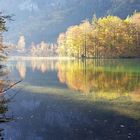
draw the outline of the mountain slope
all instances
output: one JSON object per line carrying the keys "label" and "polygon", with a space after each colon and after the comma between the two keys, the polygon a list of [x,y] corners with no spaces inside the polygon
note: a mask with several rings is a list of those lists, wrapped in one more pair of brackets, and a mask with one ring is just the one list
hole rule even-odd
{"label": "mountain slope", "polygon": [[104,16],[109,14],[113,15],[117,15],[123,18],[127,17],[127,15],[131,15],[135,10],[140,11],[140,1],[138,0],[19,0],[6,0],[0,0],[0,9],[6,13],[11,13],[15,15],[14,19],[16,20],[12,23],[9,23],[10,28],[9,31],[4,35],[6,36],[8,41],[16,42],[19,36],[23,34],[25,36],[28,43],[29,44],[33,41],[37,43],[41,41],[42,40],[50,42],[55,42],[57,37],[59,33],[65,31],[68,26],[74,25],[79,23],[83,20],[87,18],[90,19],[92,18],[93,14],[95,14],[99,17]]}

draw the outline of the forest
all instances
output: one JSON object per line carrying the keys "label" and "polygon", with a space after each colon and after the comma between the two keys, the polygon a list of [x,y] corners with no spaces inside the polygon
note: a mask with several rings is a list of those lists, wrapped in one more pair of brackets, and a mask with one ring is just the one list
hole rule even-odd
{"label": "forest", "polygon": [[101,58],[136,58],[140,57],[140,13],[134,13],[130,18],[129,15],[126,19],[122,19],[116,16],[109,16],[98,18],[94,14],[92,21],[86,20],[82,21],[81,24],[69,27],[65,33],[61,33],[58,38],[57,40],[58,46],[58,54],[61,56],[80,57]]}

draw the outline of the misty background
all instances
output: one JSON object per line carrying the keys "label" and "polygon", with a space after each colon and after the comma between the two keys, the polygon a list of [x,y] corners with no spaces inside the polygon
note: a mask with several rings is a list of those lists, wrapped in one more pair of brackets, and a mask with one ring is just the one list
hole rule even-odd
{"label": "misty background", "polygon": [[82,20],[87,19],[91,20],[94,13],[98,17],[100,17],[108,15],[116,15],[122,18],[126,18],[128,15],[132,15],[135,11],[140,11],[140,1],[138,0],[0,0],[0,11],[1,11],[5,14],[11,14],[15,15],[13,17],[14,21],[8,23],[8,29],[9,31],[5,33],[5,41],[12,43],[17,43],[19,36],[24,35],[26,39],[26,44],[28,45],[32,43],[30,42],[40,43],[38,42],[45,41],[51,43],[55,43],[59,34],[62,32],[65,32],[68,27],[77,24],[79,24]]}

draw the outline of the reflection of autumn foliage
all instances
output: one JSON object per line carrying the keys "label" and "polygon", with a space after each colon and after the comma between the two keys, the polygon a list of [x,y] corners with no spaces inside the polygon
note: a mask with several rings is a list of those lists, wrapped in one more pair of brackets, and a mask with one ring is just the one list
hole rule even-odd
{"label": "reflection of autumn foliage", "polygon": [[35,69],[39,70],[44,73],[45,72],[47,71],[47,65],[44,64],[46,63],[40,63],[40,61],[32,60],[31,63],[32,68],[33,72]]}
{"label": "reflection of autumn foliage", "polygon": [[0,93],[4,92],[3,91],[3,87],[4,88],[6,83],[5,82],[4,80],[0,80]]}
{"label": "reflection of autumn foliage", "polygon": [[[115,66],[114,70],[113,69],[109,63],[109,67],[105,67],[104,62],[103,63],[99,62],[100,63],[94,62],[88,62],[75,61],[66,63],[64,62],[59,64],[58,71],[58,76],[60,80],[60,82],[65,83],[71,88],[77,90],[79,90],[85,93],[98,93],[98,96],[105,96],[110,94],[110,98],[112,98],[114,95],[111,93],[117,94],[116,97],[121,95],[125,95],[126,93],[130,93],[135,91],[139,87],[140,83],[140,73],[135,72],[133,67],[130,67],[130,69],[126,69],[123,65],[119,64]],[[121,71],[115,71],[115,70],[120,69],[117,67],[121,67],[120,68]],[[115,65],[115,64],[116,63],[112,64]]]}
{"label": "reflection of autumn foliage", "polygon": [[[9,72],[6,67],[0,66],[1,67],[0,70],[0,124],[2,123],[6,123],[11,121],[13,120],[13,116],[10,116],[6,113],[9,111],[7,103],[11,101],[9,100],[11,100],[13,96],[11,95],[7,95],[6,93],[14,86],[20,82],[17,82],[15,83],[11,81],[8,77],[8,72]],[[0,128],[0,138],[1,140],[4,139],[3,136],[4,134],[3,133],[4,129]]]}
{"label": "reflection of autumn foliage", "polygon": [[16,66],[19,72],[21,78],[25,78],[26,74],[26,67],[25,62],[21,61],[19,61]]}
{"label": "reflection of autumn foliage", "polygon": [[4,78],[8,75],[9,72],[6,67],[1,66],[3,67],[1,68],[0,69],[0,94],[2,94],[5,88],[6,89],[9,85],[9,81],[8,83],[7,79]]}
{"label": "reflection of autumn foliage", "polygon": [[43,59],[38,60],[34,59],[31,60],[27,62],[23,60],[21,60],[16,63],[16,67],[19,73],[21,78],[25,78],[26,76],[26,67],[27,69],[26,64],[29,64],[31,66],[32,70],[33,71],[37,70],[42,72],[43,73],[44,73],[50,70],[55,70],[56,68],[56,61],[54,61]]}
{"label": "reflection of autumn foliage", "polygon": [[36,62],[36,59],[32,59],[30,62],[32,67],[33,72],[34,70],[38,70],[42,72],[43,73],[44,73],[48,70],[54,70],[55,68],[55,64],[56,62],[55,61],[47,60],[43,59],[45,60],[37,60]]}
{"label": "reflection of autumn foliage", "polygon": [[58,75],[60,82],[65,83],[70,87],[76,90],[82,90],[85,88],[83,87],[84,83],[83,74],[84,74],[82,70],[82,64],[81,66],[77,64],[79,63],[78,62],[72,63],[72,64],[71,66],[71,62],[65,62],[62,64],[63,63],[59,64],[58,69]]}

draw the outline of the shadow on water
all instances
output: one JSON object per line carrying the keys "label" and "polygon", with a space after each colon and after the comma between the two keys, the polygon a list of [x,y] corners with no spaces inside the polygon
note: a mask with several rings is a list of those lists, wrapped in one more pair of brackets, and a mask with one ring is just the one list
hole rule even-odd
{"label": "shadow on water", "polygon": [[139,60],[104,60],[96,61],[98,60],[82,62],[78,60],[68,61],[53,61],[49,60],[39,61],[26,61],[22,60],[17,62],[11,62],[10,66],[16,76],[24,77],[24,81],[17,87],[20,88],[25,85],[26,86],[20,95],[15,97],[16,102],[12,104],[12,108],[16,111],[18,118],[17,125],[11,125],[11,129],[7,129],[10,131],[14,130],[17,135],[8,134],[7,138],[10,137],[15,140],[36,139],[43,140],[47,139],[66,140],[78,140],[76,139],[85,140],[125,140],[129,139],[134,140],[139,140],[140,136],[140,67]]}
{"label": "shadow on water", "polygon": [[[52,95],[52,93],[44,95],[40,94],[35,96],[28,92],[29,93],[24,93],[23,97],[18,98],[18,107],[23,109],[18,115],[24,118],[19,119],[17,123],[18,123],[17,127],[12,129],[15,129],[17,133],[19,133],[18,137],[13,137],[13,138],[22,140],[27,139],[34,139],[38,138],[43,139],[55,139],[59,140],[68,139],[72,139],[76,140],[78,139],[83,140],[87,139],[88,140],[95,139],[104,140],[113,139],[117,140],[120,139],[124,140],[128,138],[138,140],[140,136],[140,123],[139,119],[135,119],[126,115],[119,113],[114,110],[112,110],[111,106],[120,109],[120,107],[113,103],[109,103],[106,101],[89,102],[84,99],[83,100],[79,100],[61,96],[59,95]],[[132,109],[132,106],[128,104],[126,106]],[[24,96],[27,100],[22,100]],[[140,105],[138,102],[137,104],[139,107]],[[20,132],[17,130],[20,129]]]}

